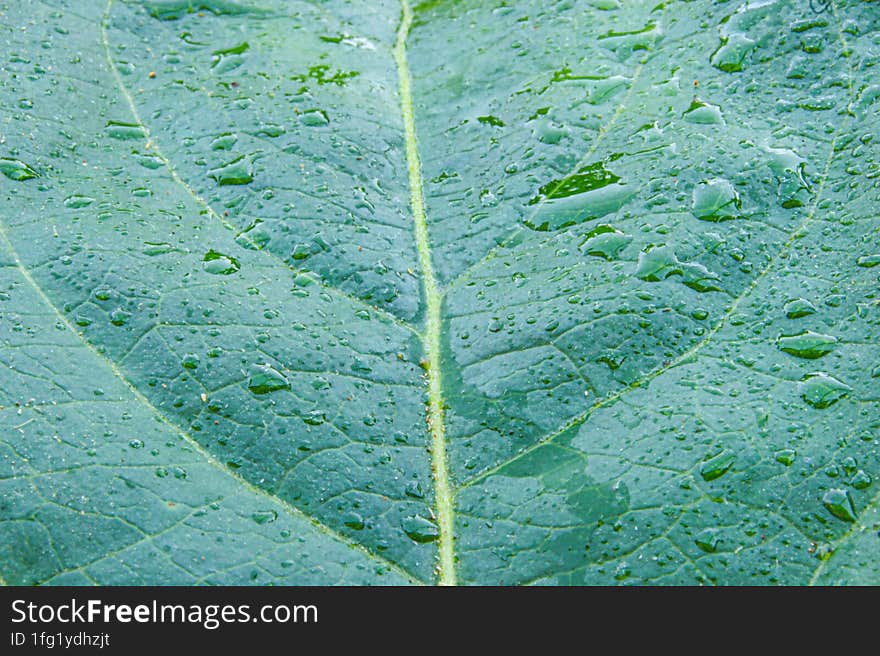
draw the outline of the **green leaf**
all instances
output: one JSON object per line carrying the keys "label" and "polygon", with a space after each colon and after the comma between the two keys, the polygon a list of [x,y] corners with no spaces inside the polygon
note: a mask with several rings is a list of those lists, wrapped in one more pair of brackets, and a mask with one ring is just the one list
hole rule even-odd
{"label": "green leaf", "polygon": [[251,0],[63,2],[3,3],[0,162],[0,575],[9,584],[354,584],[879,583],[880,363],[878,124],[880,18],[870,1],[835,2],[818,15],[807,2],[430,1],[411,7],[393,2]]}

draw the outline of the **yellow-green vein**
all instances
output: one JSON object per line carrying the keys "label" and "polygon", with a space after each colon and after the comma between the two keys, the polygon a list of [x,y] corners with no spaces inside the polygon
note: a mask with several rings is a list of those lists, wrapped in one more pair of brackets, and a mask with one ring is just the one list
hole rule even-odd
{"label": "yellow-green vein", "polygon": [[398,69],[399,91],[404,127],[412,213],[426,305],[426,323],[422,340],[426,357],[428,389],[428,407],[427,420],[431,438],[432,467],[434,480],[439,559],[438,580],[441,585],[455,585],[456,581],[453,531],[454,527],[452,492],[448,474],[443,409],[443,396],[440,355],[441,313],[442,299],[433,270],[426,217],[420,159],[417,145],[410,77],[406,51],[406,44],[413,18],[412,10],[406,0],[401,0],[402,16],[393,53]]}

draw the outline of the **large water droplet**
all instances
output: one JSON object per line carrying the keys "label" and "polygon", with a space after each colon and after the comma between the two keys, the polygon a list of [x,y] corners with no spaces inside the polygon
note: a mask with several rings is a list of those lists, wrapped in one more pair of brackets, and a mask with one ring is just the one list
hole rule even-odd
{"label": "large water droplet", "polygon": [[692,211],[695,216],[702,220],[717,222],[736,218],[738,211],[741,206],[741,201],[738,193],[730,182],[721,178],[717,178],[698,184],[693,191],[693,198]]}
{"label": "large water droplet", "polygon": [[145,138],[146,134],[145,129],[140,124],[116,121],[108,121],[104,129],[105,133],[112,138],[122,140],[133,140]]}
{"label": "large water droplet", "polygon": [[203,257],[203,267],[206,272],[217,275],[229,275],[240,270],[239,262],[233,257],[223,254],[213,250],[209,250]]}
{"label": "large water droplet", "polygon": [[220,186],[231,185],[242,185],[250,183],[253,179],[253,172],[250,160],[244,156],[240,156],[218,167],[208,171],[208,175],[216,181]]}
{"label": "large water droplet", "polygon": [[587,234],[587,238],[581,245],[582,250],[585,254],[595,256],[602,257],[609,261],[617,258],[620,252],[632,241],[632,237],[616,229],[609,225],[599,225],[593,229]]}
{"label": "large water droplet", "polygon": [[280,390],[290,389],[290,383],[284,375],[269,365],[266,364],[253,367],[248,382],[248,389],[255,394],[260,395],[266,394]]}
{"label": "large water droplet", "polygon": [[685,121],[697,124],[716,124],[723,125],[724,121],[720,107],[715,105],[698,100],[694,100],[688,109],[684,112],[683,117]]}
{"label": "large water droplet", "polygon": [[402,527],[407,536],[417,543],[428,543],[436,540],[439,536],[439,530],[436,524],[430,520],[418,515],[407,517],[402,520]]}
{"label": "large water droplet", "polygon": [[733,453],[723,452],[702,463],[700,467],[700,473],[703,479],[707,481],[711,481],[720,477],[730,470],[734,463],[736,458]]}
{"label": "large water droplet", "polygon": [[825,409],[848,395],[852,388],[839,380],[822,372],[815,372],[806,375],[801,384],[801,396],[807,404],[818,409]]}
{"label": "large water droplet", "polygon": [[786,302],[783,309],[787,317],[791,319],[799,318],[813,314],[816,312],[815,306],[807,300],[802,298],[796,298]]}
{"label": "large water droplet", "polygon": [[848,522],[856,522],[856,514],[853,507],[851,499],[846,489],[834,488],[827,490],[822,499],[823,504],[828,511],[836,517]]}
{"label": "large water droplet", "polygon": [[39,177],[36,171],[20,160],[5,158],[0,158],[0,172],[8,178],[15,181],[22,181],[34,178]]}
{"label": "large water droplet", "polygon": [[786,336],[781,336],[777,341],[777,347],[784,352],[788,353],[797,357],[808,359],[817,359],[831,352],[838,340],[832,336],[818,333],[811,331],[805,331],[796,335]]}

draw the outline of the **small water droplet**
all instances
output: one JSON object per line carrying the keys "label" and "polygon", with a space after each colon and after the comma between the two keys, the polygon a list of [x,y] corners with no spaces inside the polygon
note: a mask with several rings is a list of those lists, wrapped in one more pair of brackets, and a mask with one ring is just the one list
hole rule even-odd
{"label": "small water droplet", "polygon": [[277,512],[273,510],[259,510],[252,513],[252,518],[256,523],[261,525],[274,522],[277,518]]}
{"label": "small water droplet", "polygon": [[92,204],[95,200],[94,198],[82,195],[73,195],[68,197],[64,201],[64,206],[70,209],[79,209]]}
{"label": "small water droplet", "polygon": [[776,461],[786,466],[791,466],[794,462],[796,458],[796,451],[792,449],[782,449],[784,450],[777,451],[774,456]]}
{"label": "small water droplet", "polygon": [[703,551],[709,553],[714,553],[717,549],[720,539],[719,530],[712,528],[708,528],[699,532],[694,539],[695,544]]}

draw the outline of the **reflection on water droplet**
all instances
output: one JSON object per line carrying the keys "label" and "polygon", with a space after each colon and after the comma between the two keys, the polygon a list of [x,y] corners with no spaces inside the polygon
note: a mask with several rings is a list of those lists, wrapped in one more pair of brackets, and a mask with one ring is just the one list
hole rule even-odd
{"label": "reflection on water droplet", "polygon": [[807,404],[818,409],[825,409],[848,395],[852,388],[839,380],[822,372],[815,372],[806,375],[801,384],[801,396]]}
{"label": "reflection on water droplet", "polygon": [[597,226],[587,233],[587,239],[581,244],[581,248],[584,253],[588,255],[601,257],[610,261],[616,259],[621,251],[632,241],[632,237],[608,225],[602,225]]}
{"label": "reflection on water droplet", "polygon": [[0,172],[8,178],[15,181],[22,181],[34,178],[39,177],[36,171],[20,160],[5,158],[0,158]]}
{"label": "reflection on water droplet", "polygon": [[239,262],[234,258],[210,249],[203,257],[203,268],[208,273],[218,275],[229,275],[240,270]]}
{"label": "reflection on water droplet", "polygon": [[736,457],[733,453],[723,452],[703,462],[700,467],[700,474],[705,481],[711,481],[720,477],[730,470],[735,461]]}
{"label": "reflection on water droplet", "polygon": [[853,476],[851,480],[851,484],[855,489],[862,490],[870,487],[872,480],[871,476],[863,470],[858,470]]}
{"label": "reflection on water droplet", "polygon": [[210,144],[211,149],[216,151],[219,150],[229,150],[234,146],[238,139],[237,135],[230,133],[224,133],[219,135],[212,140]]}
{"label": "reflection on water droplet", "polygon": [[311,109],[301,113],[299,116],[300,122],[304,125],[312,127],[317,127],[329,124],[330,120],[326,112],[321,109]]}
{"label": "reflection on water droplet", "polygon": [[261,525],[274,522],[277,518],[277,512],[273,510],[260,510],[256,511],[252,514],[252,518],[256,523]]}
{"label": "reflection on water droplet", "polygon": [[208,175],[216,181],[220,186],[231,185],[243,185],[252,182],[253,178],[252,166],[250,160],[244,156],[240,156],[218,167],[208,171]]}
{"label": "reflection on water droplet", "polygon": [[144,139],[146,135],[145,129],[140,124],[116,121],[108,121],[105,126],[104,131],[109,137],[121,140],[129,140]]}
{"label": "reflection on water droplet", "polygon": [[687,263],[679,260],[671,247],[664,245],[650,246],[644,251],[640,253],[635,274],[638,278],[651,282],[658,282],[674,275],[681,276],[683,284],[699,292],[720,291],[719,282],[719,277],[699,263]]}
{"label": "reflection on water droplet", "polygon": [[127,323],[129,318],[131,317],[131,313],[126,311],[121,308],[117,308],[111,312],[110,317],[110,321],[112,325],[119,326],[123,326]]}
{"label": "reflection on water droplet", "polygon": [[144,242],[143,253],[148,256],[156,256],[165,254],[171,252],[180,252],[170,244],[165,242],[152,242],[148,241]]}
{"label": "reflection on water droplet", "polygon": [[529,205],[539,205],[534,215],[525,220],[525,225],[535,230],[541,231],[554,230],[580,223],[592,218],[599,218],[619,209],[635,194],[635,189],[631,186],[620,183],[620,178],[606,168],[604,162],[597,162],[580,168],[576,173],[567,177],[550,181],[539,188],[538,194],[530,200]]}
{"label": "reflection on water droplet", "polygon": [[813,314],[816,312],[815,306],[807,300],[802,298],[796,298],[786,302],[783,309],[787,317],[791,319],[799,318]]}
{"label": "reflection on water droplet", "polygon": [[436,540],[439,536],[439,530],[435,523],[419,515],[407,517],[402,520],[402,527],[407,536],[414,541],[418,543],[428,543]]}
{"label": "reflection on water droplet", "polygon": [[808,359],[817,359],[831,352],[838,340],[832,336],[818,333],[811,331],[805,331],[795,335],[779,337],[777,341],[777,347],[784,352],[788,353],[797,357]]}
{"label": "reflection on water droplet", "polygon": [[749,52],[756,47],[756,42],[748,37],[744,34],[735,32],[721,38],[721,44],[717,50],[711,55],[711,64],[720,70],[727,72],[737,72],[742,70],[744,61]]}
{"label": "reflection on water droplet", "polygon": [[724,121],[720,107],[715,105],[698,100],[694,100],[690,106],[683,114],[683,118],[688,122],[698,124],[717,124],[724,125]]}
{"label": "reflection on water droplet", "polygon": [[213,51],[211,67],[215,74],[223,74],[239,67],[245,62],[244,53],[249,49],[249,45],[246,41],[231,47]]}
{"label": "reflection on water droplet", "polygon": [[822,502],[825,507],[831,514],[840,519],[849,522],[856,522],[856,514],[853,507],[851,499],[846,489],[834,488],[826,491],[822,498]]}
{"label": "reflection on water droplet", "polygon": [[694,540],[696,545],[702,550],[708,553],[714,553],[717,549],[720,539],[719,530],[712,528],[708,528],[701,531],[696,535]]}
{"label": "reflection on water droplet", "polygon": [[280,390],[290,389],[290,383],[284,375],[266,363],[265,365],[258,365],[253,367],[248,381],[248,389],[256,395],[261,395],[266,394]]}
{"label": "reflection on water droplet", "polygon": [[74,195],[67,197],[64,201],[64,206],[70,209],[79,209],[87,206],[95,202],[95,199],[87,196],[79,195]]}
{"label": "reflection on water droplet", "polygon": [[717,178],[698,184],[693,191],[693,198],[692,211],[695,216],[702,220],[717,222],[736,218],[737,212],[741,206],[741,201],[738,193],[730,182],[721,178]]}

